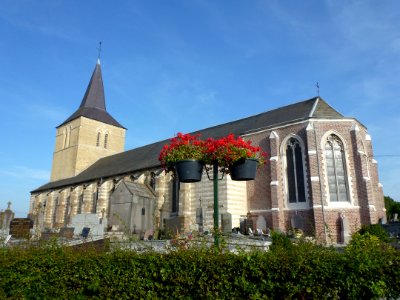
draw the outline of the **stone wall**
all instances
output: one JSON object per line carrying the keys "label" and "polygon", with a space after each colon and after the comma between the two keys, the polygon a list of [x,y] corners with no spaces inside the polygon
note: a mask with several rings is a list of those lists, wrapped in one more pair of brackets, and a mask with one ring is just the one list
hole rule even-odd
{"label": "stone wall", "polygon": [[[371,140],[365,127],[355,120],[350,118],[337,120],[312,120],[290,124],[246,135],[244,139],[251,139],[255,145],[259,145],[269,154],[267,164],[258,168],[256,180],[247,182],[235,182],[227,175],[218,183],[219,193],[219,213],[232,215],[232,227],[239,227],[241,219],[249,217],[254,225],[277,230],[287,231],[293,229],[293,220],[302,220],[302,228],[307,234],[311,234],[322,240],[341,241],[343,228],[341,216],[345,216],[349,224],[349,231],[354,232],[363,224],[376,223],[385,216],[382,188],[378,180],[377,163],[373,156]],[[75,214],[82,213],[95,213],[100,217],[104,214],[109,218],[110,200],[116,184],[122,180],[132,180],[145,184],[149,184],[151,171],[156,173],[155,201],[148,219],[154,229],[162,228],[166,222],[182,225],[182,230],[189,230],[199,225],[199,208],[202,212],[202,230],[213,230],[213,207],[213,184],[204,172],[201,182],[189,184],[181,183],[179,209],[178,214],[172,214],[172,176],[158,170],[149,170],[139,174],[128,174],[94,181],[56,191],[47,191],[31,196],[31,212],[40,203],[44,204],[43,213],[44,227],[59,227],[68,223]],[[331,134],[337,135],[343,143],[347,173],[347,180],[350,198],[348,202],[330,202],[329,198],[324,147],[327,137]],[[288,203],[287,194],[285,147],[287,140],[291,137],[295,137],[300,141],[303,151],[306,197],[306,203]],[[172,220],[179,217],[177,223]]]}
{"label": "stone wall", "polygon": [[[101,158],[107,156],[115,154],[124,151],[125,139],[125,129],[83,117],[81,117],[57,128],[55,148],[53,156],[53,163],[51,177],[51,181],[54,181],[75,176]],[[107,141],[104,140],[107,134]],[[99,133],[99,141],[97,139]]]}

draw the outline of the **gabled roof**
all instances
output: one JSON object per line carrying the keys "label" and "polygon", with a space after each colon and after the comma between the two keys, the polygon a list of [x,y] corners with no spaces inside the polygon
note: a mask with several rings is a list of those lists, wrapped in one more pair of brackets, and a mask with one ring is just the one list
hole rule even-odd
{"label": "gabled roof", "polygon": [[[200,133],[202,138],[206,138],[210,137],[217,138],[225,136],[231,133],[237,136],[268,129],[314,118],[333,119],[341,119],[345,117],[335,110],[319,97],[316,97],[311,99],[286,106],[242,119],[197,131],[193,133]],[[104,178],[142,171],[148,169],[160,167],[160,163],[158,159],[161,149],[169,140],[169,139],[158,142],[117,154],[100,159],[88,168],[76,176],[58,181],[48,183],[31,192],[37,192],[77,184],[94,180]]]}
{"label": "gabled roof", "polygon": [[121,184],[124,184],[131,195],[135,195],[141,197],[150,199],[154,199],[156,197],[155,196],[149,189],[146,185],[140,183],[134,182],[123,181]]}
{"label": "gabled roof", "polygon": [[85,93],[85,94],[77,111],[75,112],[61,124],[57,128],[71,121],[80,117],[84,117],[95,120],[118,127],[124,128],[121,124],[114,119],[106,110],[104,90],[100,61],[98,60]]}

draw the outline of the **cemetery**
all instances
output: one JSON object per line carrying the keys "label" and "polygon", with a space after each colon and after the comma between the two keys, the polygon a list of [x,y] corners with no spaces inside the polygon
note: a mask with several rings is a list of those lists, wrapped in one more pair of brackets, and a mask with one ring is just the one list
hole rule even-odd
{"label": "cemetery", "polygon": [[252,222],[243,222],[241,227],[228,231],[231,225],[229,216],[222,216],[222,230],[218,247],[214,246],[213,233],[205,232],[199,233],[193,230],[174,235],[168,239],[157,239],[166,233],[148,231],[143,236],[127,234],[115,226],[111,229],[106,218],[100,218],[95,214],[76,214],[68,225],[57,230],[37,232],[28,219],[8,219],[8,229],[3,228],[5,214],[2,213],[2,233],[15,233],[16,237],[3,240],[0,249],[0,298],[28,298],[33,295],[40,298],[115,298],[123,299],[142,298],[213,298],[217,295],[221,298],[305,298],[325,297],[335,299],[348,298],[354,299],[387,298],[400,298],[400,253],[377,232],[384,229],[381,225],[372,225],[353,235],[345,247],[338,248],[333,245],[322,245],[304,236],[298,231],[293,231],[290,236],[276,231],[266,232],[254,229]]}

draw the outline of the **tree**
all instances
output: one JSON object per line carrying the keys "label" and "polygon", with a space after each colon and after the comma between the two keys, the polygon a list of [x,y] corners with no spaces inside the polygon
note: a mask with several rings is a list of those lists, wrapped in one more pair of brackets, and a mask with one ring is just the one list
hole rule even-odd
{"label": "tree", "polygon": [[384,196],[385,207],[386,209],[387,219],[389,220],[393,219],[394,214],[397,213],[399,216],[400,214],[400,203],[388,196]]}

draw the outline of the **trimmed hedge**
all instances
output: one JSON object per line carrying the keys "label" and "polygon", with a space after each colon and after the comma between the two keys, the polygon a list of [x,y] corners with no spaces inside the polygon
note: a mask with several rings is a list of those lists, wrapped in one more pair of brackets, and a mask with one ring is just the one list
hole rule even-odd
{"label": "trimmed hedge", "polygon": [[56,246],[0,249],[0,298],[21,299],[167,299],[175,298],[194,299],[295,299],[315,298],[344,299],[396,298],[400,297],[400,257],[397,251],[373,236],[368,234],[354,236],[352,243],[343,252],[301,241],[298,245],[276,242],[270,251],[233,254],[201,248],[176,251],[165,254],[152,252],[140,253],[119,250],[111,252],[105,252],[92,249],[76,250]]}

